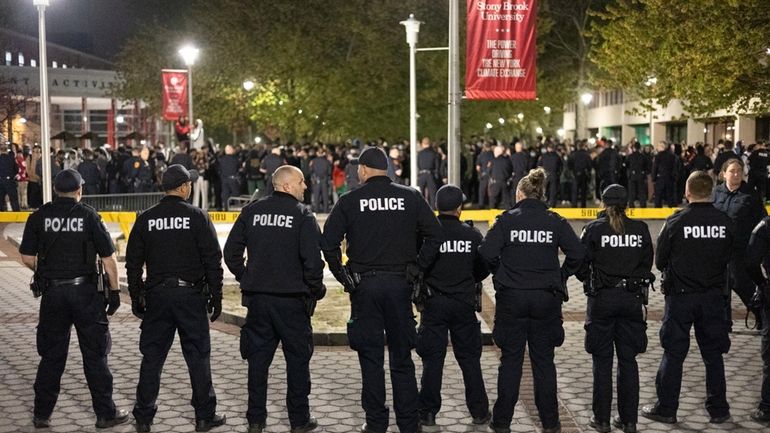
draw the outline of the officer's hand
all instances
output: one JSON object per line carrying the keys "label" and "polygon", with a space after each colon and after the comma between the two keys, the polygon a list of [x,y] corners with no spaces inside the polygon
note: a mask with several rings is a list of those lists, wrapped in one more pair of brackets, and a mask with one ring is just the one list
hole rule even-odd
{"label": "officer's hand", "polygon": [[222,295],[214,295],[209,299],[207,307],[208,313],[211,314],[210,321],[214,323],[220,315],[222,311]]}
{"label": "officer's hand", "polygon": [[142,320],[146,311],[146,307],[145,303],[142,298],[137,297],[132,299],[132,311],[133,315]]}
{"label": "officer's hand", "polygon": [[322,299],[325,297],[327,290],[326,286],[323,283],[319,289],[313,292],[314,299],[317,301]]}
{"label": "officer's hand", "polygon": [[409,263],[406,267],[406,274],[407,280],[411,283],[413,283],[419,279],[422,272],[422,269],[416,264]]}
{"label": "officer's hand", "polygon": [[109,290],[109,298],[107,303],[107,307],[106,314],[109,315],[113,315],[117,311],[121,304],[120,297],[120,290]]}

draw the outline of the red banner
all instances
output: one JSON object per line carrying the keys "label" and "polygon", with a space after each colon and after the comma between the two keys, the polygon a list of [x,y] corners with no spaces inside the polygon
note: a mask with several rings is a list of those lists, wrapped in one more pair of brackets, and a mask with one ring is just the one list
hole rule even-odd
{"label": "red banner", "polygon": [[536,98],[536,57],[537,53],[536,36],[537,4],[536,0],[467,0],[467,44],[465,94],[467,99],[522,100]]}
{"label": "red banner", "polygon": [[175,121],[182,115],[187,115],[188,110],[187,87],[188,80],[186,70],[162,70],[163,93],[162,98],[162,107],[164,120]]}

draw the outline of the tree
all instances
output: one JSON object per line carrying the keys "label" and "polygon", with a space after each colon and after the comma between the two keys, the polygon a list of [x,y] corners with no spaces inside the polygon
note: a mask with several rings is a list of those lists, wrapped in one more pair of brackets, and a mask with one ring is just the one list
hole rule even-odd
{"label": "tree", "polygon": [[[770,29],[767,25],[767,18],[770,14],[770,3],[766,0],[695,0],[674,2],[663,0],[620,0],[600,15],[601,21],[593,28],[600,40],[591,56],[599,68],[595,80],[603,86],[625,90],[643,101],[653,101],[664,106],[673,99],[682,99],[685,109],[694,115],[705,115],[721,109],[734,109],[740,112],[761,112],[770,108],[770,73],[768,49],[770,45]],[[649,102],[640,104],[649,108]]]}

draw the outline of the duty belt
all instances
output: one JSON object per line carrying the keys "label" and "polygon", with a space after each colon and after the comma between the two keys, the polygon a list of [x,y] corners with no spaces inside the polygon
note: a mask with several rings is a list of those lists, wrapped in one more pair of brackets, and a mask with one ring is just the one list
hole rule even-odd
{"label": "duty belt", "polygon": [[89,283],[93,282],[92,276],[80,276],[75,278],[69,279],[49,279],[48,283],[51,287],[55,287],[69,285],[75,286]]}
{"label": "duty belt", "polygon": [[166,278],[162,280],[162,284],[168,286],[187,287],[191,288],[196,286],[196,284],[191,282],[186,281],[181,279],[173,278]]}
{"label": "duty belt", "polygon": [[418,174],[421,174],[432,173],[432,170],[420,170],[419,169]]}
{"label": "duty belt", "polygon": [[403,271],[376,270],[375,270],[368,270],[370,271],[358,272],[354,272],[352,273],[360,279],[379,276],[386,276],[384,275],[393,276],[400,276],[405,277],[406,273]]}

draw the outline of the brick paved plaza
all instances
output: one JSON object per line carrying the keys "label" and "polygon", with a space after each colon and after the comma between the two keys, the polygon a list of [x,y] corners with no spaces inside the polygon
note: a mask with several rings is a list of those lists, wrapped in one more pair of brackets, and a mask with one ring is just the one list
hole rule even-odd
{"label": "brick paved plaza", "polygon": [[[0,432],[30,432],[34,381],[38,357],[35,346],[38,300],[32,298],[27,286],[32,273],[20,265],[15,248],[5,240],[0,240],[0,323]],[[749,414],[758,401],[761,365],[758,336],[742,330],[742,313],[736,308],[736,333],[732,334],[732,348],[726,359],[728,399],[732,407],[733,422],[718,426],[709,425],[703,402],[705,397],[704,372],[696,347],[686,361],[678,426],[674,428],[640,418],[639,430],[643,432],[720,432],[770,431],[749,419]],[[359,405],[360,375],[356,355],[346,347],[317,347],[311,365],[313,385],[311,399],[312,411],[326,432],[356,432],[363,422],[363,413]],[[583,316],[585,301],[578,281],[570,279],[570,291],[573,299],[565,307],[566,344],[556,352],[563,430],[567,432],[594,431],[586,426],[591,413],[591,362],[583,347]],[[239,356],[238,327],[217,323],[212,331],[212,367],[220,411],[228,416],[228,425],[216,431],[245,432],[247,364]],[[138,348],[139,322],[130,313],[130,306],[125,304],[111,320],[113,344],[110,362],[114,376],[114,396],[118,407],[131,410],[141,357]],[[62,391],[48,432],[95,432],[90,399],[83,375],[81,358],[73,331],[69,360],[62,382]],[[152,431],[190,432],[194,430],[188,377],[179,346],[175,344],[168,358],[164,372],[157,416]],[[464,404],[462,380],[457,365],[451,356],[447,360],[443,394],[444,404],[437,421],[445,432],[486,432],[488,428],[472,426]],[[662,307],[661,295],[654,293],[650,311],[648,352],[639,356],[641,383],[641,405],[654,401],[654,377],[661,354],[657,334]],[[270,377],[268,432],[288,432],[284,398],[286,388],[283,357],[278,351]],[[528,363],[525,363],[524,381],[512,428],[516,432],[539,432]],[[493,346],[485,346],[482,359],[490,401],[495,401],[498,352]],[[107,431],[133,432],[133,425],[126,424]],[[418,375],[420,371],[420,359],[414,355]],[[492,312],[491,299],[486,299],[487,311]],[[397,431],[392,418],[390,431]],[[486,285],[487,294],[492,294],[490,284]]]}

